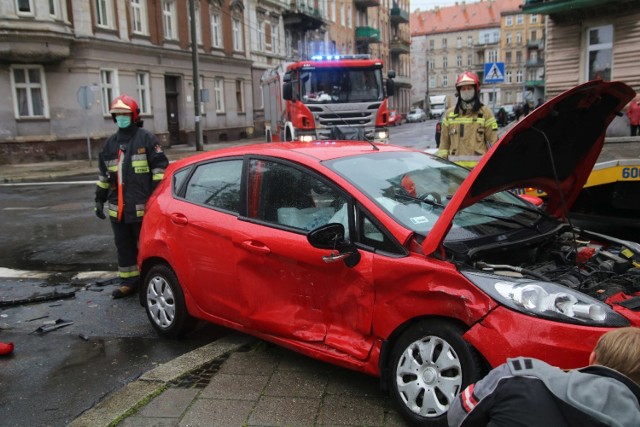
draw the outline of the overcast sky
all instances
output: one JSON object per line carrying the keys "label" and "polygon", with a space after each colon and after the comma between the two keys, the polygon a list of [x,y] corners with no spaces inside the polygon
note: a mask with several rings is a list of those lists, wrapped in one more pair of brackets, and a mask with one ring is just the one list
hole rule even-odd
{"label": "overcast sky", "polygon": [[[418,8],[423,11],[432,9],[436,6],[444,7],[454,5],[456,2],[461,3],[462,0],[410,0],[410,11],[413,12]],[[466,0],[466,4],[477,2],[479,0]]]}

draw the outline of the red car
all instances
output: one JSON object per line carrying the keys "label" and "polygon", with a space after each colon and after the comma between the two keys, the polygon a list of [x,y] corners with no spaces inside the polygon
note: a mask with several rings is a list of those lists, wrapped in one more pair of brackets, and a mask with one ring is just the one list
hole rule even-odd
{"label": "red car", "polygon": [[398,126],[402,124],[402,115],[400,114],[395,110],[390,110],[389,113],[388,126]]}
{"label": "red car", "polygon": [[[510,356],[531,356],[564,368],[584,366],[598,338],[610,328],[640,324],[640,244],[575,229],[561,219],[583,186],[602,147],[608,124],[635,94],[625,83],[593,81],[568,91],[533,112],[507,133],[472,171],[426,153],[368,142],[328,141],[252,145],[203,153],[171,164],[163,180],[148,203],[140,239],[139,265],[143,279],[140,297],[153,327],[163,336],[176,337],[188,332],[196,317],[247,333],[325,361],[381,377],[403,416],[413,423],[443,425],[450,403],[459,392]],[[549,197],[542,210],[506,190],[530,186],[544,189]]]}

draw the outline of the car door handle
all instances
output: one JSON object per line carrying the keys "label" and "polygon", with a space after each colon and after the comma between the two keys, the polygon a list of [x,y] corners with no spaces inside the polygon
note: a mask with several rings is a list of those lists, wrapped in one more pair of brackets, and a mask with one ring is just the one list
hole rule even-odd
{"label": "car door handle", "polygon": [[183,214],[179,213],[172,213],[170,216],[171,221],[175,224],[181,225],[185,225],[189,222],[188,221],[187,217]]}
{"label": "car door handle", "polygon": [[242,247],[246,250],[253,253],[260,254],[269,254],[271,251],[269,247],[262,243],[257,241],[251,240],[246,240],[241,243]]}

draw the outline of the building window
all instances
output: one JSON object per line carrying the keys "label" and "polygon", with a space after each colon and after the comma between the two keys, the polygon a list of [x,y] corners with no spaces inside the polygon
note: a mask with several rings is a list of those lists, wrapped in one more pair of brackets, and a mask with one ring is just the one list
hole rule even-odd
{"label": "building window", "polygon": [[536,24],[538,21],[538,15],[537,15],[533,14],[535,15],[530,15],[530,23],[532,24]]}
{"label": "building window", "polygon": [[496,50],[489,50],[488,53],[488,62],[497,62],[498,60],[498,51]]}
{"label": "building window", "polygon": [[505,83],[512,83],[513,76],[512,71],[509,70],[505,72]]}
{"label": "building window", "polygon": [[428,65],[429,63],[429,68],[430,70],[434,70],[435,68],[435,59],[431,59],[430,61],[429,59]]}
{"label": "building window", "polygon": [[456,64],[458,68],[462,67],[462,56],[460,55],[459,54],[456,58]]}
{"label": "building window", "polygon": [[132,29],[133,33],[137,34],[148,35],[147,16],[146,0],[130,0],[131,8]]}
{"label": "building window", "polygon": [[177,40],[177,30],[176,11],[175,0],[163,0],[162,6],[163,8],[163,22],[164,36],[165,40]]}
{"label": "building window", "polygon": [[16,118],[47,117],[48,113],[45,78],[43,68],[38,65],[32,66],[11,66],[11,82],[13,91],[15,114]]}
{"label": "building window", "polygon": [[447,69],[448,67],[448,59],[445,55],[442,59],[442,67],[443,69]]}
{"label": "building window", "polygon": [[108,28],[112,28],[114,19],[113,18],[113,5],[112,0],[95,0],[96,25],[99,27]]}
{"label": "building window", "polygon": [[518,45],[522,44],[522,34],[521,32],[517,32],[516,35],[516,42]]}
{"label": "building window", "polygon": [[462,39],[461,37],[457,37],[456,42],[456,47],[457,49],[461,49],[462,47]]}
{"label": "building window", "polygon": [[110,70],[104,69],[100,71],[100,79],[102,102],[103,115],[109,115],[109,111],[111,102],[119,93],[118,89],[117,74],[116,70]]}
{"label": "building window", "polygon": [[511,32],[507,32],[505,35],[505,41],[507,45],[510,45],[513,41],[512,33]]}
{"label": "building window", "polygon": [[607,81],[611,80],[612,47],[613,45],[613,25],[605,25],[607,26],[594,27],[587,29],[587,53],[586,57],[587,61],[586,68],[587,73],[586,78],[588,81],[596,79],[601,79]]}
{"label": "building window", "polygon": [[517,51],[516,54],[516,62],[517,64],[521,64],[522,62],[522,58],[523,56],[521,51]]}
{"label": "building window", "polygon": [[516,83],[523,83],[523,74],[522,70],[517,70],[516,75]]}
{"label": "building window", "polygon": [[217,113],[225,113],[224,100],[224,79],[221,77],[216,77],[214,81],[214,85],[215,105]]}
{"label": "building window", "polygon": [[469,54],[467,56],[467,66],[471,66],[472,64],[472,56],[473,55]]}
{"label": "building window", "polygon": [[217,12],[211,14],[211,24],[212,42],[212,46],[218,48],[222,48],[222,32],[221,15]]}
{"label": "building window", "polygon": [[442,87],[448,87],[448,76],[446,75],[442,77]]}
{"label": "building window", "polygon": [[522,14],[518,14],[517,16],[516,14],[516,25],[522,25],[523,23],[523,16]]}
{"label": "building window", "polygon": [[264,31],[264,23],[262,20],[260,23],[259,21],[257,28],[256,27],[257,35],[257,41],[258,45],[257,47],[258,51],[262,51],[261,52],[265,50]]}
{"label": "building window", "polygon": [[236,88],[235,90],[236,96],[237,111],[240,113],[245,111],[244,108],[243,82],[242,80],[241,80],[236,80],[235,84]]}
{"label": "building window", "polygon": [[484,44],[489,44],[490,42],[490,35],[489,33],[485,33],[483,37],[484,41]]}
{"label": "building window", "polygon": [[28,15],[33,16],[34,14],[34,8],[32,2],[34,0],[15,0],[16,8],[18,15]]}
{"label": "building window", "polygon": [[436,81],[435,76],[430,76],[429,79],[429,87],[435,87],[436,83]]}
{"label": "building window", "polygon": [[346,2],[343,0],[341,8],[341,25],[344,27],[346,24]]}
{"label": "building window", "polygon": [[242,25],[241,20],[237,18],[233,18],[232,22],[233,40],[233,45],[234,51],[243,51]]}
{"label": "building window", "polygon": [[272,26],[270,22],[266,21],[264,23],[264,42],[265,50],[268,52],[273,52],[272,30]]}
{"label": "building window", "polygon": [[347,26],[348,28],[352,28],[352,10],[351,5],[348,5],[347,12],[347,17],[346,15],[347,21]]}
{"label": "building window", "polygon": [[136,84],[137,98],[141,114],[151,114],[150,86],[149,77],[149,72],[136,72]]}
{"label": "building window", "polygon": [[447,40],[448,39],[444,38],[442,40],[442,49],[447,49]]}
{"label": "building window", "polygon": [[467,45],[468,47],[472,47],[473,45],[473,37],[471,36],[467,36]]}
{"label": "building window", "polygon": [[435,48],[435,40],[430,40],[429,43],[429,50],[433,51]]}
{"label": "building window", "polygon": [[535,42],[537,39],[537,32],[536,30],[532,30],[530,33],[530,41]]}
{"label": "building window", "polygon": [[513,24],[513,16],[507,16],[505,20],[505,25],[508,26],[512,26]]}
{"label": "building window", "polygon": [[509,63],[508,64],[512,62],[512,51],[511,53],[510,51],[505,53],[505,63]]}
{"label": "building window", "polygon": [[62,14],[62,10],[60,2],[60,0],[49,0],[49,13],[52,18],[57,19],[61,19],[63,18]]}

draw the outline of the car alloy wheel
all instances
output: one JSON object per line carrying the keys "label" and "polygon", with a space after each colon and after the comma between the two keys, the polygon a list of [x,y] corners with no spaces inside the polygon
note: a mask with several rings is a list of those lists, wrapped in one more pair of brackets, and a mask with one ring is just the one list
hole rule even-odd
{"label": "car alloy wheel", "polygon": [[156,331],[161,335],[166,337],[175,338],[180,337],[190,331],[195,323],[195,319],[191,317],[187,311],[182,290],[174,273],[168,266],[160,264],[151,268],[145,278],[144,294],[144,303],[149,320]]}
{"label": "car alloy wheel", "polygon": [[390,364],[388,383],[391,389],[391,393],[402,414],[411,425],[432,426],[447,426],[446,414],[452,402],[464,387],[478,380],[481,376],[482,371],[480,359],[475,350],[462,339],[463,329],[453,324],[442,320],[425,320],[416,324],[400,336],[394,348]]}

